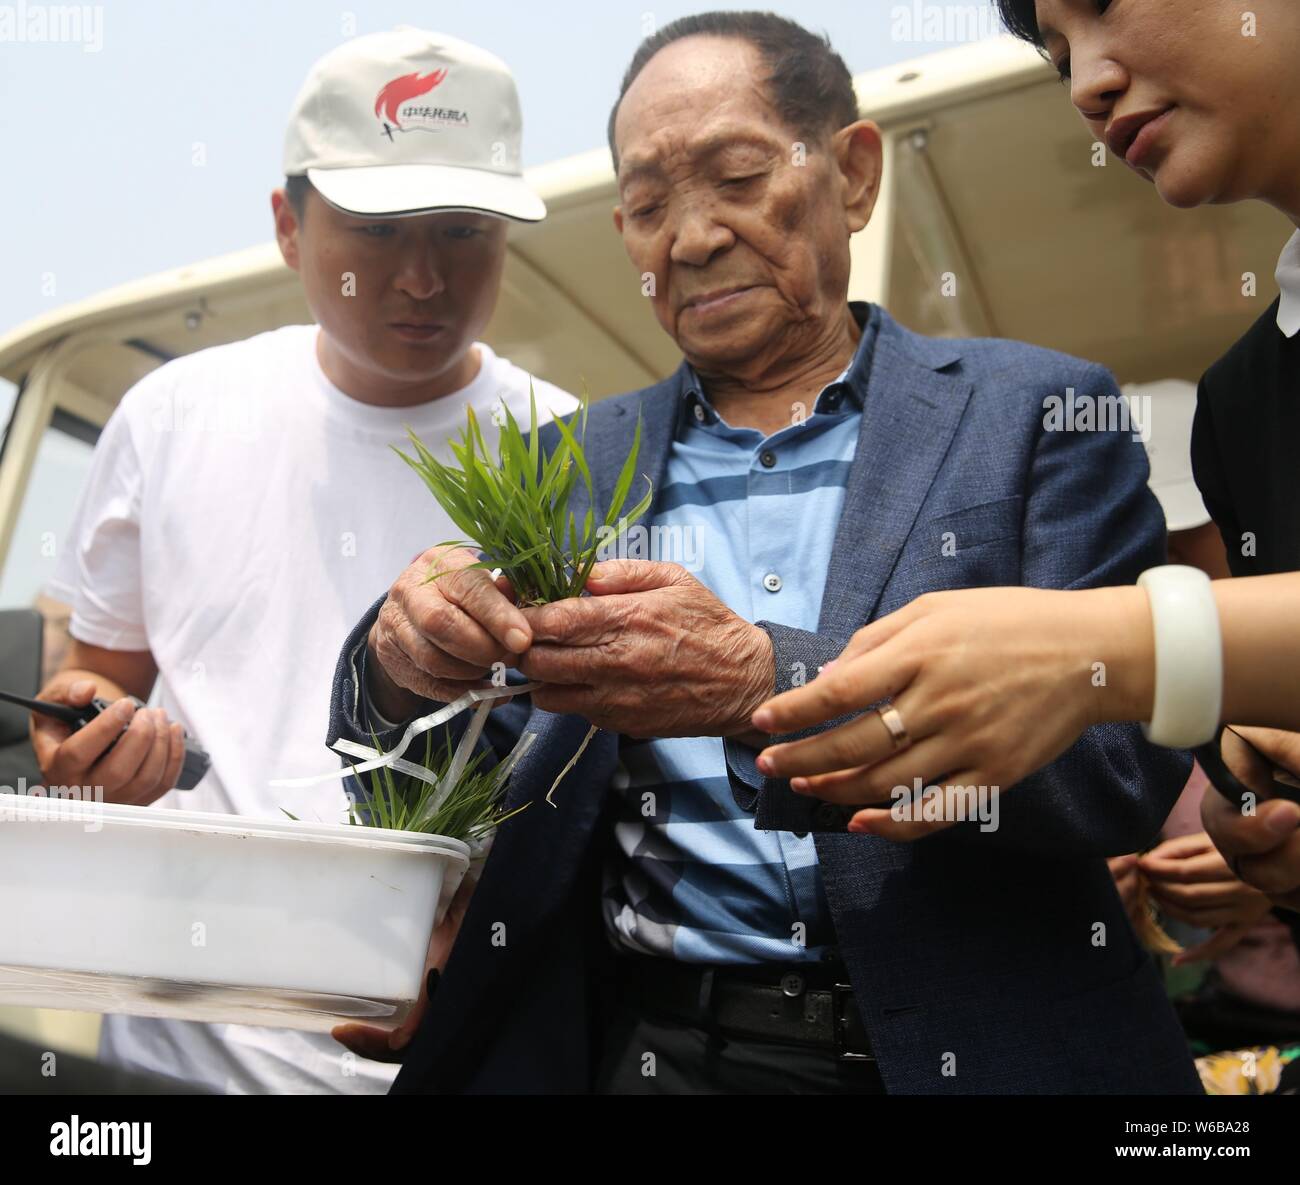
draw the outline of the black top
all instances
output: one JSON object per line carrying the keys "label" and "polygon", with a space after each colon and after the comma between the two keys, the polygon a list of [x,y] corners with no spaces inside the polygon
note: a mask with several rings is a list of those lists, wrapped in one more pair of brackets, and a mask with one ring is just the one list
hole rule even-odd
{"label": "black top", "polygon": [[1227,548],[1229,567],[1234,576],[1261,575],[1300,570],[1300,333],[1288,339],[1277,326],[1277,300],[1236,344],[1206,372],[1201,381],[1192,437],[1192,470],[1208,511],[1219,528]]}
{"label": "black top", "polygon": [[[1204,501],[1225,542],[1230,569],[1234,576],[1264,575],[1300,570],[1300,332],[1288,339],[1277,326],[1277,300],[1238,342],[1204,374],[1200,384],[1192,437],[1193,472]],[[1279,909],[1272,912],[1291,927],[1293,940],[1300,949],[1300,915]]]}

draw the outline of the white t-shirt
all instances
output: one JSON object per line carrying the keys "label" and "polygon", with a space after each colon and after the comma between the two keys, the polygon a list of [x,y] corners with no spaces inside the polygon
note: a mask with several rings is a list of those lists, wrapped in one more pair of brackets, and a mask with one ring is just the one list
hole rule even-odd
{"label": "white t-shirt", "polygon": [[[77,514],[48,592],[73,606],[71,634],[86,643],[114,649],[151,651],[160,672],[153,702],[186,727],[210,753],[213,767],[197,788],[164,795],[161,806],[283,819],[282,807],[300,818],[342,822],[346,800],[340,782],[300,790],[270,786],[270,780],[324,772],[338,761],[325,745],[333,674],[343,640],[365,610],[424,548],[460,536],[419,478],[392,451],[409,426],[444,460],[471,404],[484,423],[502,398],[522,425],[528,422],[530,376],[480,343],[481,370],[466,389],[417,406],[391,409],[360,403],[333,386],[318,365],[315,326],[291,326],[186,356],[159,368],[126,393],[101,436]],[[384,1092],[397,1068],[351,1057],[328,1034],[109,1015],[104,1022],[100,1057],[116,1064],[167,1073],[231,1093]],[[571,412],[577,401],[555,386],[535,379],[539,417]]]}

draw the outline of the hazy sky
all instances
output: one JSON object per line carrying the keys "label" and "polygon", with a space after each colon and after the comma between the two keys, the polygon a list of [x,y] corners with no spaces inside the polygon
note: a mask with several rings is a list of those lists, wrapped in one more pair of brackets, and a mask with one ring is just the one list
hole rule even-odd
{"label": "hazy sky", "polygon": [[[270,239],[269,190],[278,183],[284,125],[291,102],[311,62],[346,38],[407,23],[444,31],[490,49],[508,61],[518,79],[524,111],[526,165],[537,164],[599,146],[622,72],[646,28],[707,7],[753,8],[749,3],[665,3],[658,0],[592,0],[582,3],[526,3],[521,0],[427,3],[362,0],[341,7],[319,0],[122,0],[90,6],[79,43],[31,41],[42,6],[21,1],[0,6],[0,277],[0,332],[52,308],[131,279]],[[895,9],[919,10],[917,0],[803,0],[772,7],[826,33],[854,73],[944,48],[944,42],[898,39],[903,23]]]}

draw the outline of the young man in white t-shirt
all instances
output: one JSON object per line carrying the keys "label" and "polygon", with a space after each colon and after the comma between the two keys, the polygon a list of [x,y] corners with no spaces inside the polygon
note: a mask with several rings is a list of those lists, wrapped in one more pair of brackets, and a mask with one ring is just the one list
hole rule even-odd
{"label": "young man in white t-shirt", "polygon": [[[286,188],[272,194],[277,237],[286,262],[300,274],[316,325],[287,327],[171,361],[129,390],[104,430],[51,594],[72,604],[70,654],[42,697],[82,705],[94,695],[122,701],[76,734],[43,717],[33,719],[33,745],[48,783],[102,786],[109,801],[266,816],[342,821],[346,801],[340,786],[303,790],[272,787],[269,782],[329,768],[321,733],[339,646],[383,579],[455,528],[390,446],[403,443],[408,425],[438,454],[464,423],[467,405],[485,419],[503,402],[527,420],[530,377],[477,340],[495,309],[505,257],[508,220],[539,221],[546,208],[520,175],[520,111],[512,77],[498,58],[450,37],[404,28],[347,42],[314,66],[295,104],[285,147]],[[101,1059],[233,1092],[383,1092],[396,1067],[358,1059],[327,1034],[108,1015],[102,1028]],[[212,769],[193,791],[172,791],[180,768],[182,725],[211,753]],[[535,381],[539,414],[570,412],[577,401],[556,387]],[[149,697],[157,681],[155,707],[137,710],[127,696]]]}

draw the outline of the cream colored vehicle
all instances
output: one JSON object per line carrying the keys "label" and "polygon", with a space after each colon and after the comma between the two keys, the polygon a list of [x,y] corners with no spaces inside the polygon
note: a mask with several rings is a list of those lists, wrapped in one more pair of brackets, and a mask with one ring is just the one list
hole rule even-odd
{"label": "cream colored vehicle", "polygon": [[[1124,382],[1195,378],[1272,302],[1274,263],[1290,224],[1258,202],[1176,213],[1087,139],[1049,67],[1027,46],[997,38],[861,75],[856,81],[863,113],[879,122],[885,137],[886,180],[872,223],[853,240],[852,297],[881,302],[905,325],[930,335],[1013,337],[1102,362]],[[29,607],[49,571],[98,431],[128,387],[170,358],[309,318],[296,278],[271,243],[128,284],[43,316],[0,337],[0,376],[19,386],[0,456],[0,609]],[[486,338],[500,354],[569,390],[585,385],[598,397],[651,384],[677,366],[677,350],[655,321],[611,223],[615,189],[608,153],[603,147],[529,172],[551,213],[544,223],[513,229],[502,299]],[[98,1017],[3,1008],[0,999],[0,1025],[50,1047],[94,1051]],[[0,741],[21,765],[25,715],[0,711]],[[46,668],[57,666],[60,607],[46,603]],[[36,628],[33,616],[7,613],[2,624],[14,636]],[[32,694],[38,681],[9,689]]]}

